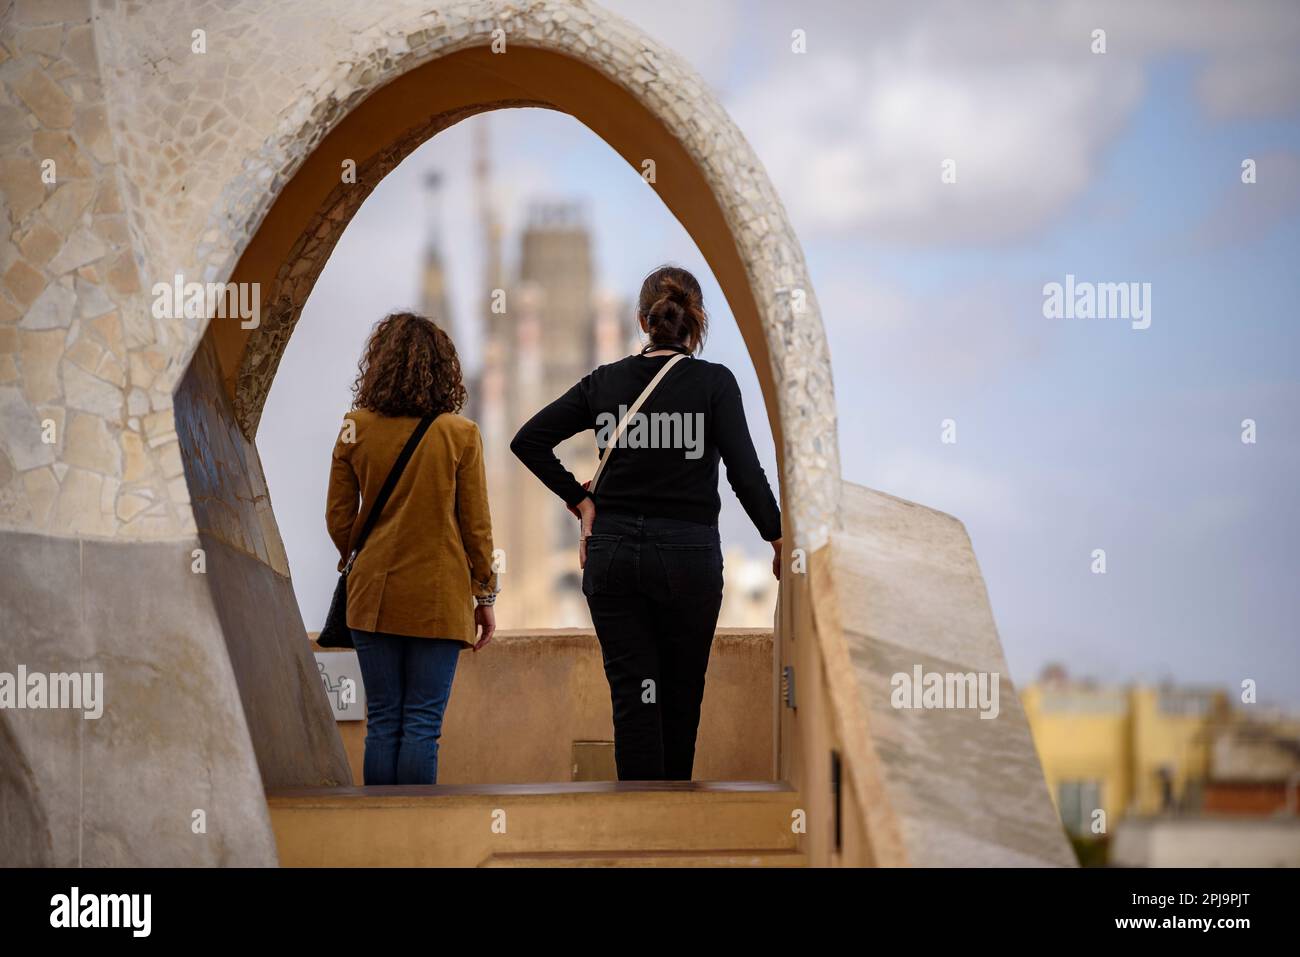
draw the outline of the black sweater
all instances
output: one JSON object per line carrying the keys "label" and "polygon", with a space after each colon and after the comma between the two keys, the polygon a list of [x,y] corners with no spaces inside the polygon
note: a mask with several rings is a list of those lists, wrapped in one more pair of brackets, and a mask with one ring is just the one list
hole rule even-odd
{"label": "black sweater", "polygon": [[[725,366],[689,357],[670,370],[640,410],[641,429],[631,422],[622,443],[612,451],[593,496],[597,508],[716,525],[721,505],[718,493],[718,462],[725,461],[730,484],[761,536],[769,542],[781,537],[781,515],[751,441],[737,380]],[[632,356],[595,369],[559,398],[535,414],[515,435],[510,449],[539,479],[571,508],[589,494],[553,453],[554,446],[579,432],[597,429],[597,450],[602,450],[618,421],[671,356]]]}

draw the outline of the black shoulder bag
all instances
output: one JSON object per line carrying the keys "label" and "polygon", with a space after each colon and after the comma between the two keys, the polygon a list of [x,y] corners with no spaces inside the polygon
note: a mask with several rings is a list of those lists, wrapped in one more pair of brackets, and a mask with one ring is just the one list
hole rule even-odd
{"label": "black shoulder bag", "polygon": [[317,644],[322,647],[333,648],[353,648],[353,642],[350,630],[347,625],[347,579],[355,560],[391,495],[405,467],[432,421],[433,417],[426,416],[418,423],[392,467],[383,485],[377,494],[337,583],[324,625],[317,638]]}

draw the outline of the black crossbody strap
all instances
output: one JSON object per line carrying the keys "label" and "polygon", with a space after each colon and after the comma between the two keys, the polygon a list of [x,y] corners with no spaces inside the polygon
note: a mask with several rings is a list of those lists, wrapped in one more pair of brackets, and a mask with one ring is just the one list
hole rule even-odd
{"label": "black crossbody strap", "polygon": [[356,539],[344,571],[348,572],[390,497],[406,466],[430,425],[434,417],[426,416],[419,421],[390,470],[384,483],[377,494],[359,534]]}

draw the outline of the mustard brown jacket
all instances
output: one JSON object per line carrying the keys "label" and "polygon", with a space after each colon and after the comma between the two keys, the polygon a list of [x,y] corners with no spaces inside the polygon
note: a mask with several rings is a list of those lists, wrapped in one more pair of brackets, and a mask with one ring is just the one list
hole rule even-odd
{"label": "mustard brown jacket", "polygon": [[[450,412],[434,419],[409,461],[348,575],[347,624],[352,629],[420,637],[450,638],[472,645],[476,639],[473,619],[474,597],[493,594],[497,587],[481,437],[475,422]],[[366,513],[419,420],[413,417],[390,417],[364,410],[349,412],[334,449],[326,505],[327,527],[340,555],[341,571]]]}

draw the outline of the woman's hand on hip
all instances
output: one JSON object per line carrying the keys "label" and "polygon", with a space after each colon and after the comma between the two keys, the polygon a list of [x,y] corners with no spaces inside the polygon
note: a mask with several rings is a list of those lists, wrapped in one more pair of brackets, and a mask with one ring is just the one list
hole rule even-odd
{"label": "woman's hand on hip", "polygon": [[590,496],[578,503],[577,510],[580,521],[580,537],[579,550],[580,568],[585,568],[586,556],[586,539],[590,535],[594,523],[595,513],[594,501]]}
{"label": "woman's hand on hip", "polygon": [[472,650],[476,652],[489,643],[494,635],[496,628],[494,609],[494,605],[477,605],[474,611],[474,618],[478,640],[473,646]]}
{"label": "woman's hand on hip", "polygon": [[774,554],[772,564],[772,570],[775,577],[778,581],[781,579],[782,553],[782,539],[777,539],[769,543],[773,546]]}

